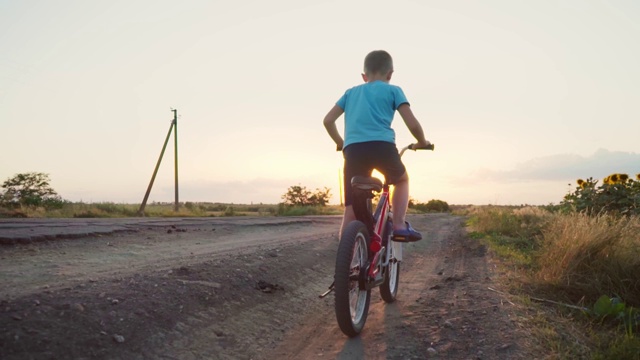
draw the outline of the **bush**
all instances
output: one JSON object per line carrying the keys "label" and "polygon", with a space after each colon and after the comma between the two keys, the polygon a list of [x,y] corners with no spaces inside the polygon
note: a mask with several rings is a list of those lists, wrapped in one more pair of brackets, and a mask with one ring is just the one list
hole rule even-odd
{"label": "bush", "polygon": [[4,190],[0,197],[0,205],[7,207],[14,208],[23,206],[32,208],[43,207],[47,209],[57,209],[62,208],[64,202],[54,189],[49,184],[50,180],[48,174],[35,172],[17,174],[13,177],[6,180],[2,186]]}
{"label": "bush", "polygon": [[284,201],[284,205],[295,206],[326,206],[331,196],[330,189],[325,187],[323,190],[318,189],[313,193],[303,186],[298,185],[289,187],[288,191],[281,197]]}
{"label": "bush", "polygon": [[410,202],[410,207],[421,212],[450,212],[450,208],[447,202],[440,200],[431,200],[425,204],[426,203],[416,203]]}

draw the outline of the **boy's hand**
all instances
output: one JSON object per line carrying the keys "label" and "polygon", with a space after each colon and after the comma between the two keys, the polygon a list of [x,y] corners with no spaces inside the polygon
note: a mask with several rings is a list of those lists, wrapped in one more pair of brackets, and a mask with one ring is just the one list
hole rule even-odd
{"label": "boy's hand", "polygon": [[411,149],[415,151],[415,150],[420,149],[427,149],[431,148],[432,145],[430,141],[426,140],[422,141],[419,141],[419,142],[412,145]]}
{"label": "boy's hand", "polygon": [[414,151],[422,149],[425,150],[434,150],[434,146],[435,145],[430,142],[425,140],[426,141],[421,141],[415,144],[412,143],[405,147],[400,150],[399,154],[401,158],[402,156],[406,150],[412,150]]}

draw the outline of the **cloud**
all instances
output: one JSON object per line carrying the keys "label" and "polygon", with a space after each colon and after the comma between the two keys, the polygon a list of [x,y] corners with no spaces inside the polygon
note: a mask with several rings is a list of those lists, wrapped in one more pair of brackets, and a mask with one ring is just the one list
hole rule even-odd
{"label": "cloud", "polygon": [[487,169],[480,169],[473,172],[471,178],[475,181],[510,182],[535,181],[572,181],[576,179],[592,177],[596,179],[601,179],[613,173],[627,173],[633,176],[640,171],[640,154],[599,149],[593,155],[586,157],[574,154],[560,154],[537,158],[518,164],[512,170],[504,171],[499,171]]}

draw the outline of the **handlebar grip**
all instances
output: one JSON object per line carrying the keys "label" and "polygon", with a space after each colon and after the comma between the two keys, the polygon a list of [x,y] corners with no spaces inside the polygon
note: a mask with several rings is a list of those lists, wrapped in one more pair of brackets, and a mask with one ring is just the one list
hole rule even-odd
{"label": "handlebar grip", "polygon": [[409,149],[414,150],[434,150],[435,148],[435,144],[431,143],[430,145],[426,147],[416,148],[414,143],[409,145]]}

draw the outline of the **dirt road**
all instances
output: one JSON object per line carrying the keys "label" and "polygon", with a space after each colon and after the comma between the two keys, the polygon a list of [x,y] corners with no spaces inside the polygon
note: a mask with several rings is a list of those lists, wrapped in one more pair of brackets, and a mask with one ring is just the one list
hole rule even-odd
{"label": "dirt road", "polygon": [[[496,291],[490,261],[483,246],[467,237],[460,217],[444,214],[410,216],[411,225],[423,232],[425,240],[406,245],[401,271],[398,301],[385,305],[375,290],[365,330],[358,338],[348,339],[338,329],[333,311],[333,296],[322,299],[318,297],[332,281],[340,217],[168,219],[152,219],[144,221],[122,221],[107,231],[103,224],[77,224],[73,236],[46,236],[46,226],[58,226],[55,220],[36,228],[39,234],[30,241],[23,237],[17,244],[0,246],[0,359],[427,359],[512,359],[529,358],[510,318],[511,307]],[[0,224],[8,240],[9,228],[19,239],[19,226],[12,228],[6,222]]]}

